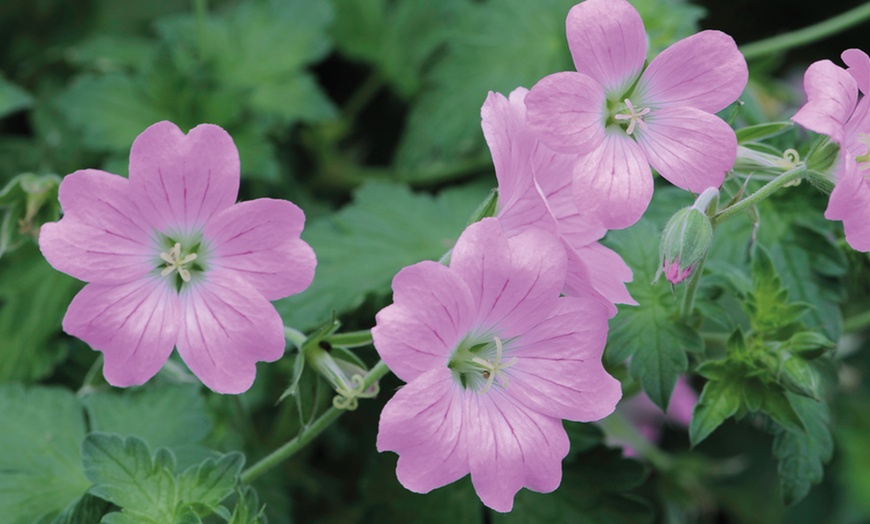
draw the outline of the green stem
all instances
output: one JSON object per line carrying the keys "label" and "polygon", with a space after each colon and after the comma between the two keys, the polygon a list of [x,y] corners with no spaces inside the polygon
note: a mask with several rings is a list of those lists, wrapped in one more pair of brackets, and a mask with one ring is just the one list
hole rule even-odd
{"label": "green stem", "polygon": [[284,334],[285,338],[293,344],[297,349],[301,350],[302,347],[307,338],[303,333],[295,329],[285,326],[284,329]]}
{"label": "green stem", "polygon": [[82,385],[76,393],[79,398],[83,397],[95,389],[95,381],[99,380],[103,376],[99,373],[103,366],[103,354],[99,353],[93,364],[89,369],[83,381]]}
{"label": "green stem", "polygon": [[205,30],[205,26],[208,13],[207,0],[193,0],[196,24],[197,38],[197,44],[199,48],[199,52],[201,56],[205,55],[206,51]]}
{"label": "green stem", "polygon": [[628,419],[621,412],[617,411],[606,418],[598,421],[599,426],[603,429],[606,435],[628,445],[647,460],[660,471],[669,471],[674,463],[671,457],[646,439]]}
{"label": "green stem", "polygon": [[827,37],[859,24],[870,18],[870,1],[846,12],[816,24],[794,31],[758,41],[740,47],[741,52],[747,60],[758,58],[763,56],[801,46]]}
{"label": "green stem", "polygon": [[343,115],[349,129],[351,123],[356,117],[368,104],[374,95],[378,93],[384,85],[384,81],[380,74],[376,72],[372,72],[351,96],[346,103],[343,109]]}
{"label": "green stem", "polygon": [[366,346],[372,344],[372,336],[370,330],[363,330],[361,331],[348,332],[342,333],[337,333],[329,336],[324,339],[333,346],[348,347],[346,348]]}
{"label": "green stem", "polygon": [[748,197],[722,210],[712,217],[711,221],[714,226],[719,223],[733,216],[762,201],[770,196],[782,187],[798,179],[807,174],[806,166],[801,165],[783,173],[765,185]]}
{"label": "green stem", "polygon": [[[298,435],[247,469],[243,471],[240,478],[243,483],[250,483],[270,469],[297,453],[320,434],[341,416],[346,410],[331,407],[307,427],[302,428]],[[388,373],[389,369],[383,361],[380,361],[368,372],[363,382],[362,391],[366,390]]]}
{"label": "green stem", "polygon": [[859,314],[845,319],[843,325],[843,331],[847,333],[857,332],[869,326],[870,326],[870,311],[866,311]]}

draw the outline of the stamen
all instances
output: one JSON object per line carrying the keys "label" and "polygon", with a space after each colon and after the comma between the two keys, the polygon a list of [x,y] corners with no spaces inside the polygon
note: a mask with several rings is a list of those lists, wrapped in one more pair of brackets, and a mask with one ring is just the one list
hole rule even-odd
{"label": "stamen", "polygon": [[508,386],[508,379],[504,370],[514,365],[517,361],[516,357],[505,363],[501,363],[503,352],[503,346],[499,337],[494,337],[496,348],[496,352],[495,363],[479,357],[475,357],[471,361],[480,366],[482,369],[481,373],[486,382],[480,393],[486,393],[492,385],[497,376],[503,388]]}
{"label": "stamen", "polygon": [[164,252],[160,254],[161,259],[165,261],[167,265],[161,272],[161,276],[166,277],[176,269],[184,282],[190,282],[191,278],[190,272],[184,266],[197,259],[197,253],[192,253],[187,255],[181,259],[181,247],[180,243],[176,242],[169,252]]}
{"label": "stamen", "polygon": [[650,108],[642,108],[636,111],[631,101],[627,97],[624,101],[628,110],[628,114],[622,114],[622,113],[614,115],[614,119],[619,120],[629,120],[629,123],[626,132],[630,136],[634,131],[636,126],[643,130],[647,129],[647,125],[644,121],[642,117],[650,112]]}

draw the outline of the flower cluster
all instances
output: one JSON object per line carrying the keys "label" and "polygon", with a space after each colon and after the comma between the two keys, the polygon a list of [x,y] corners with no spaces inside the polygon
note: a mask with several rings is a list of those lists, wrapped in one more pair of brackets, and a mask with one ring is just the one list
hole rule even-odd
{"label": "flower cluster", "polygon": [[104,374],[109,383],[120,387],[141,384],[157,374],[175,347],[190,369],[210,388],[219,393],[239,393],[248,389],[254,380],[257,361],[274,361],[284,354],[283,322],[270,302],[303,290],[312,282],[316,260],[312,249],[300,238],[305,216],[297,206],[285,200],[262,199],[236,204],[240,179],[238,151],[226,131],[214,125],[199,125],[186,135],[173,124],[163,121],[148,128],[135,140],[130,154],[129,179],[97,170],[80,170],[62,179],[58,194],[65,215],[59,222],[43,225],[38,244],[51,266],[89,283],[73,300],[63,320],[63,329],[104,353]]}

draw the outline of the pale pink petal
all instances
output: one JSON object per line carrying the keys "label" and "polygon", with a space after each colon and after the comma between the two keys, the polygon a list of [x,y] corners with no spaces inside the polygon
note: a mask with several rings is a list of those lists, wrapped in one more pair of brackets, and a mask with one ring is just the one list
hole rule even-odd
{"label": "pale pink petal", "polygon": [[95,170],[82,170],[69,175],[63,179],[59,189],[59,198],[65,216],[58,222],[45,224],[40,231],[39,246],[48,262],[56,269],[84,281],[110,284],[128,282],[143,276],[161,264],[152,236],[154,232],[138,212],[131,198],[129,181],[119,176]]}
{"label": "pale pink petal", "polygon": [[830,137],[835,141],[842,144],[844,140],[844,128],[856,105],[858,92],[856,80],[842,68],[827,60],[812,63],[807,70],[804,77],[804,86],[807,96],[807,103],[792,117],[793,121],[808,129]]}
{"label": "pale pink petal", "polygon": [[164,121],[151,126],[138,136],[132,146],[130,157],[130,179],[138,206],[151,224],[164,233],[188,235],[199,232],[212,215],[234,204],[238,195],[240,172],[238,152],[229,134],[218,126],[207,124],[198,125],[186,135],[174,124]]}
{"label": "pale pink petal", "polygon": [[841,158],[842,167],[839,171],[841,173],[835,187],[831,194],[825,217],[830,220],[842,220],[847,242],[856,250],[864,252],[870,251],[870,188],[865,177],[870,175],[870,172],[860,170],[854,159]]}
{"label": "pale pink petal", "polygon": [[745,60],[731,37],[719,31],[706,30],[683,39],[666,49],[653,60],[643,74],[635,90],[636,105],[651,106],[655,108],[678,106],[692,107],[712,113],[720,111],[736,100],[745,88],[748,78],[748,68]]}
{"label": "pale pink petal", "polygon": [[596,289],[588,268],[585,262],[580,257],[577,251],[566,242],[563,237],[563,243],[567,256],[568,264],[565,285],[562,291],[563,295],[574,297],[591,299],[600,303],[606,307],[609,317],[613,317],[618,311],[614,303]]}
{"label": "pale pink petal", "polygon": [[163,278],[151,277],[119,285],[88,284],[73,299],[63,320],[64,331],[87,342],[94,349],[104,353],[104,375],[110,384],[121,387],[143,384],[157,373],[166,361],[175,345],[179,326],[179,306],[176,292]]}
{"label": "pale pink petal", "polygon": [[566,256],[558,238],[540,229],[530,228],[508,239],[496,218],[489,218],[469,226],[460,237],[452,251],[450,268],[464,280],[471,292],[477,312],[477,317],[473,329],[497,332],[499,336],[508,337],[521,333],[547,316],[564,285],[566,270]]}
{"label": "pale pink petal", "polygon": [[685,427],[689,425],[691,421],[694,408],[698,400],[698,395],[690,386],[685,376],[680,375],[675,384],[667,410],[667,418],[672,421]]}
{"label": "pale pink petal", "polygon": [[624,0],[587,0],[574,6],[569,12],[566,22],[567,39],[577,71],[591,77],[603,86],[607,93],[620,96],[632,85],[642,69],[646,57],[647,41],[643,23],[636,9]]}
{"label": "pale pink petal", "polygon": [[573,190],[579,208],[587,210],[607,229],[620,229],[628,227],[638,221],[647,208],[652,197],[653,189],[653,180],[648,162],[637,144],[622,131],[618,130],[607,134],[600,147],[579,161],[574,168]]}
{"label": "pale pink petal", "polygon": [[549,212],[545,201],[535,185],[533,160],[538,146],[538,142],[526,125],[524,100],[527,90],[520,88],[512,92],[509,99],[500,94],[490,92],[481,110],[482,127],[486,140],[491,152],[498,182],[498,208],[497,215],[508,234],[531,225],[556,232],[556,224]]}
{"label": "pale pink petal", "polygon": [[576,252],[586,265],[594,288],[611,302],[632,305],[638,304],[631,296],[626,287],[626,283],[632,281],[633,276],[632,271],[619,254],[612,250],[596,242],[577,249]]}
{"label": "pale pink petal", "polygon": [[844,51],[841,55],[842,60],[848,67],[847,72],[856,80],[857,86],[864,95],[870,94],[870,57],[863,51],[859,49],[849,49]]}
{"label": "pale pink petal", "polygon": [[541,192],[545,197],[550,212],[558,223],[558,232],[571,247],[579,247],[595,241],[603,237],[606,231],[601,222],[590,209],[579,206],[574,194],[572,173],[576,164],[580,161],[577,157],[553,153],[554,157],[552,161],[536,170],[536,179]]}
{"label": "pale pink petal", "polygon": [[604,137],[604,126],[607,112],[605,94],[600,84],[591,77],[579,73],[563,72],[546,76],[536,84],[525,98],[528,125],[538,138],[548,146],[558,152],[579,154],[586,153],[598,147]]}
{"label": "pale pink petal", "polygon": [[546,416],[517,404],[500,388],[492,388],[485,394],[468,394],[464,396],[463,429],[473,485],[482,502],[489,507],[500,512],[507,512],[512,509],[514,496],[523,487],[539,492],[550,492],[556,489],[561,481],[561,463],[569,449],[569,441],[560,420]]}
{"label": "pale pink petal", "polygon": [[206,225],[203,235],[211,250],[209,261],[214,267],[230,269],[252,284],[267,300],[275,300],[300,292],[308,287],[313,279],[317,259],[311,247],[299,238],[305,221],[304,213],[295,205],[288,201],[263,198],[234,205],[219,212]]}
{"label": "pale pink petal", "polygon": [[474,318],[474,308],[472,296],[467,286],[455,273],[445,266],[431,261],[424,261],[402,269],[393,279],[393,304],[381,310],[376,316],[376,326],[371,330],[374,344],[380,356],[395,374],[404,381],[410,382],[429,369],[446,367],[450,356],[470,328]]}
{"label": "pale pink petal", "polygon": [[463,397],[472,395],[455,384],[450,372],[445,366],[439,366],[419,376],[397,391],[381,412],[377,441],[377,451],[392,451],[398,453],[397,477],[403,486],[413,492],[425,493],[455,481],[469,473],[468,455],[474,448],[469,449],[463,434],[467,423],[463,418]]}
{"label": "pale pink petal", "polygon": [[724,180],[725,172],[733,167],[737,150],[737,141],[733,128],[716,116],[698,109],[687,107],[671,107],[650,113],[646,119],[647,128],[634,134],[639,145],[652,167],[673,184],[683,189],[698,193],[710,187],[718,187]]}
{"label": "pale pink petal", "polygon": [[282,321],[275,309],[251,284],[227,270],[218,269],[205,273],[201,279],[183,288],[180,297],[182,312],[181,325],[177,345],[179,353],[192,372],[207,386],[218,393],[240,393],[249,389],[255,378],[257,361],[275,361],[283,355],[285,346]]}
{"label": "pale pink petal", "polygon": [[506,393],[531,410],[558,418],[586,422],[598,420],[612,413],[622,394],[620,382],[605,372],[601,360],[608,331],[608,315],[604,306],[595,300],[567,297],[558,299],[559,305],[547,320],[510,342],[510,356],[518,358],[516,364],[506,370],[509,380]]}
{"label": "pale pink petal", "polygon": [[864,96],[860,100],[846,123],[844,130],[844,141],[841,143],[850,154],[855,158],[863,156],[868,153],[868,135],[870,135],[870,97]]}

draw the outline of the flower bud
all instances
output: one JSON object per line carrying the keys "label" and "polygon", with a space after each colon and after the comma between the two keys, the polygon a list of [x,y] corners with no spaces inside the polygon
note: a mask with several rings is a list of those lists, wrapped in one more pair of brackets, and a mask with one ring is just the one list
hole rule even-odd
{"label": "flower bud", "polygon": [[677,284],[689,276],[698,264],[704,257],[711,246],[713,233],[711,222],[705,213],[706,205],[719,193],[714,189],[711,193],[709,188],[699,197],[695,205],[680,210],[669,220],[664,229],[660,245],[660,251],[661,267],[658,274],[664,273],[667,280],[673,284]]}
{"label": "flower bud", "polygon": [[822,137],[813,144],[807,155],[806,162],[806,167],[813,172],[821,173],[832,184],[834,180],[833,169],[839,158],[840,152],[840,146],[835,142],[826,137]]}

